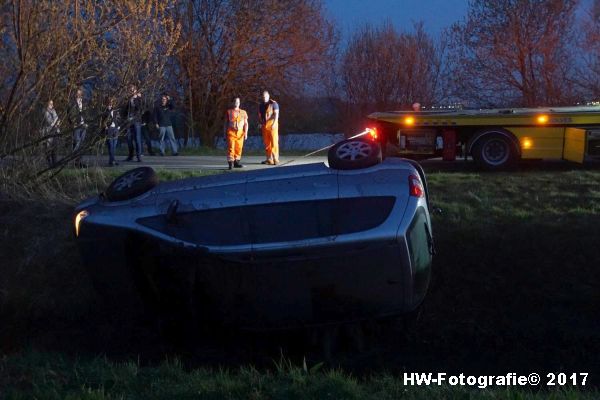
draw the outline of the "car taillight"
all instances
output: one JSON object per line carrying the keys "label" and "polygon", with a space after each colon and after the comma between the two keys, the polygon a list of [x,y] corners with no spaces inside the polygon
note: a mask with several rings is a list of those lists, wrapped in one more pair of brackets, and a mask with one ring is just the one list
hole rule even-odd
{"label": "car taillight", "polygon": [[424,190],[423,185],[419,177],[415,175],[409,175],[408,179],[409,181],[409,192],[410,196],[412,196],[420,198],[420,197],[424,197]]}

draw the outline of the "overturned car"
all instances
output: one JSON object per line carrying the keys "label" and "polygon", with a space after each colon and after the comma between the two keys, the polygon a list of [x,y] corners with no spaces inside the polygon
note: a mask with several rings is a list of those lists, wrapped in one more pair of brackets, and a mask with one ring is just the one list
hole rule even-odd
{"label": "overturned car", "polygon": [[141,299],[146,306],[164,308],[167,303],[200,322],[252,329],[279,329],[374,318],[401,314],[416,309],[427,292],[434,249],[425,176],[419,165],[409,160],[393,159],[382,160],[379,145],[363,139],[351,139],[339,143],[329,150],[329,167],[323,163],[279,167],[246,172],[199,177],[160,183],[150,167],[135,168],[117,178],[103,194],[83,202],[74,211],[75,232],[83,260],[100,295],[119,304],[133,298]]}

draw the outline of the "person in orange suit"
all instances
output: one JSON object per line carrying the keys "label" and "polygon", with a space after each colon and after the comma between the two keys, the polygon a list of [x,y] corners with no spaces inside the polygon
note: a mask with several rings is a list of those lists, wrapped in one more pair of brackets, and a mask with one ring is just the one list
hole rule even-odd
{"label": "person in orange suit", "polygon": [[263,140],[265,146],[266,160],[262,162],[262,164],[275,165],[279,164],[278,128],[279,112],[279,106],[277,102],[271,99],[268,91],[263,91],[263,102],[260,103],[259,108],[259,119],[262,130]]}
{"label": "person in orange suit", "polygon": [[236,168],[244,168],[240,161],[241,161],[242,152],[244,140],[247,140],[248,126],[248,117],[246,111],[240,108],[240,97],[235,97],[233,103],[233,107],[227,110],[224,132],[227,141],[228,151],[227,158],[229,169]]}

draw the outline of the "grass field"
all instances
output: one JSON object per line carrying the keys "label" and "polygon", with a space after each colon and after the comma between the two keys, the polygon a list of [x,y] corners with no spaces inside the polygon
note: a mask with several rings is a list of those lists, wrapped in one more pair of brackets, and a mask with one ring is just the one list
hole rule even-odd
{"label": "grass field", "polygon": [[561,388],[549,391],[537,391],[509,388],[495,388],[477,389],[446,385],[438,387],[425,388],[405,386],[400,377],[389,374],[380,373],[367,377],[356,377],[337,369],[323,371],[314,367],[294,367],[284,361],[278,362],[271,371],[260,371],[252,367],[244,367],[233,370],[200,368],[188,369],[177,359],[168,360],[156,366],[146,368],[135,361],[120,363],[110,362],[104,357],[85,360],[76,360],[57,355],[31,352],[24,356],[0,358],[0,396],[4,399],[219,399],[370,399],[376,400],[395,399],[516,399],[520,400],[537,399],[596,399],[599,393],[594,391],[577,391],[572,388]]}
{"label": "grass field", "polygon": [[[256,348],[237,333],[226,339],[204,341],[194,348],[181,350],[164,341],[148,320],[103,314],[85,271],[81,267],[71,234],[71,202],[48,202],[0,197],[0,322],[0,352],[7,354],[0,363],[0,387],[26,399],[46,392],[48,398],[64,398],[71,393],[76,398],[194,398],[440,398],[545,398],[547,391],[537,395],[526,390],[469,390],[453,387],[429,389],[402,386],[399,376],[405,371],[481,374],[572,372],[589,372],[587,387],[583,391],[551,392],[558,398],[597,398],[600,379],[600,170],[571,170],[566,165],[549,171],[528,167],[512,173],[481,174],[459,167],[452,171],[428,171],[432,204],[442,210],[432,218],[437,251],[429,294],[410,331],[391,321],[364,325],[364,344],[359,350],[341,341],[328,363],[318,371],[273,367],[281,352],[299,367],[305,357],[309,367],[325,360],[317,346],[299,346],[288,338],[274,338],[274,343]],[[103,185],[98,184],[74,191],[72,198],[81,198]],[[183,177],[182,173],[160,173],[163,179]],[[179,357],[180,363],[160,364],[167,357]],[[66,188],[79,177],[71,176],[64,180]],[[93,357],[105,353],[110,361]],[[112,176],[102,176],[103,184]]]}

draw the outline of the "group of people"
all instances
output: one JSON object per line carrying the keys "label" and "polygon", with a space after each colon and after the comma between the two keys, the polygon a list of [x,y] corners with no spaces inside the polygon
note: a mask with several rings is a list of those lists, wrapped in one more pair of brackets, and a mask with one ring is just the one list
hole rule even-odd
{"label": "group of people", "polygon": [[[239,97],[233,99],[232,107],[227,110],[224,131],[227,143],[227,158],[229,169],[236,168],[242,168],[241,160],[243,145],[248,135],[248,115],[246,111],[240,108],[241,101]],[[262,101],[259,105],[258,110],[258,114],[259,122],[265,148],[266,159],[260,163],[268,165],[279,165],[278,127],[279,115],[279,105],[275,100],[271,99],[268,90],[262,93]]]}
{"label": "group of people", "polygon": [[[106,105],[101,115],[100,124],[101,130],[105,136],[109,160],[107,165],[112,166],[118,165],[116,158],[116,149],[120,133],[124,131],[128,148],[128,156],[124,161],[133,161],[134,155],[138,162],[142,162],[143,148],[143,141],[148,146],[148,154],[154,155],[150,138],[150,126],[154,125],[159,133],[159,145],[160,155],[165,155],[165,139],[169,142],[173,156],[178,154],[178,147],[173,128],[173,102],[167,93],[162,93],[160,102],[152,111],[144,109],[141,93],[133,83],[129,88],[130,95],[126,104],[121,107],[117,106],[114,98],[110,97],[106,99]],[[70,103],[67,114],[69,124],[73,133],[72,146],[75,166],[86,167],[81,160],[81,149],[85,141],[90,120],[89,113],[83,98],[83,89],[78,89],[74,100]],[[60,135],[61,123],[51,98],[44,109],[44,121],[42,133],[46,139],[47,153],[47,161],[50,166],[56,165],[57,159],[57,139]]]}
{"label": "group of people", "polygon": [[[116,158],[116,149],[121,132],[125,132],[128,149],[128,157],[124,160],[142,162],[144,141],[148,148],[148,154],[153,155],[149,131],[151,125],[155,126],[159,133],[159,147],[160,155],[165,155],[165,140],[170,146],[172,155],[178,155],[178,147],[173,128],[173,101],[167,93],[162,93],[159,104],[151,111],[144,109],[141,93],[133,83],[129,88],[129,97],[126,104],[119,107],[113,97],[107,98],[105,107],[101,115],[100,124],[108,150],[108,166],[118,165]],[[227,112],[224,129],[227,145],[227,158],[229,169],[242,168],[241,159],[244,142],[248,136],[248,113],[240,107],[240,98],[236,97]],[[258,109],[258,117],[266,154],[266,158],[261,164],[279,165],[278,127],[279,115],[279,104],[271,98],[268,91],[264,91]],[[85,141],[89,124],[89,115],[87,106],[84,101],[82,89],[77,89],[75,99],[70,103],[67,114],[70,127],[73,133],[72,147],[75,165],[81,167],[85,166],[81,160],[81,149]],[[48,165],[53,166],[57,161],[57,139],[60,135],[61,122],[51,98],[44,109],[44,123],[43,134],[46,139]]]}
{"label": "group of people", "polygon": [[[47,149],[46,158],[49,166],[55,165],[57,161],[57,145],[60,132],[61,122],[59,118],[52,99],[50,99],[46,105],[44,112],[44,123],[42,132],[46,140]],[[70,105],[68,111],[68,118],[73,130],[73,151],[76,155],[86,137],[87,123],[86,111],[83,101],[83,91],[78,89],[74,100]],[[83,165],[79,156],[75,160],[76,165]]]}

